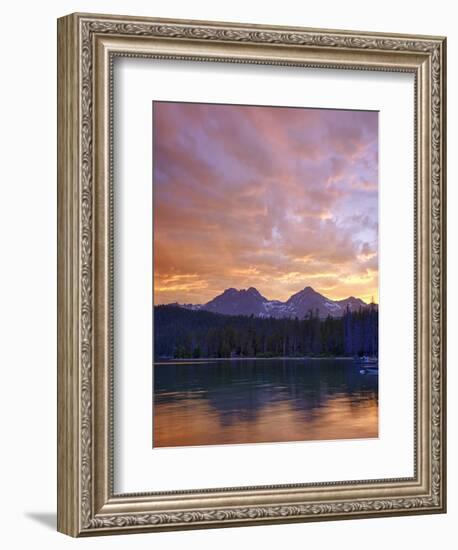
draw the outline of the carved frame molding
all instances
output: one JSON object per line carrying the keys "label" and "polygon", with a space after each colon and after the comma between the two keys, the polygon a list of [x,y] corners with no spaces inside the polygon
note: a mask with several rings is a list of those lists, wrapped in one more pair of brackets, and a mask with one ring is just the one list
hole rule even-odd
{"label": "carved frame molding", "polygon": [[[58,374],[58,530],[74,536],[142,531],[226,526],[439,512],[445,512],[445,38],[421,37],[221,23],[77,14],[58,20],[58,81],[59,149],[58,153],[59,277],[58,305],[59,321]],[[416,74],[415,234],[416,264],[416,397],[415,478],[408,479],[326,483],[126,495],[113,495],[112,420],[112,391],[113,369],[112,336],[113,221],[111,209],[112,177],[112,69],[115,56],[124,56],[243,63],[257,63],[381,71],[407,71]]]}

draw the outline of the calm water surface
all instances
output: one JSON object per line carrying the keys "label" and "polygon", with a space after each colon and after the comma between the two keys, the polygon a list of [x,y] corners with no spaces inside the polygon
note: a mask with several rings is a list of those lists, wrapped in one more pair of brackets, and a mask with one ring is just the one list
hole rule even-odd
{"label": "calm water surface", "polygon": [[360,374],[361,367],[349,360],[329,359],[288,359],[252,360],[187,361],[160,363],[154,366],[153,433],[153,447],[223,444],[362,438],[378,437],[378,374]]}

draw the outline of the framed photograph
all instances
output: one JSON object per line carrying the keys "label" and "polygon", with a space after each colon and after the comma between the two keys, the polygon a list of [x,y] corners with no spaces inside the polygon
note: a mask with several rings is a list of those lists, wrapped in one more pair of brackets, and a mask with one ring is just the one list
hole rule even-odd
{"label": "framed photograph", "polygon": [[445,415],[445,38],[74,13],[58,21],[58,531],[77,536],[445,512],[446,507]]}

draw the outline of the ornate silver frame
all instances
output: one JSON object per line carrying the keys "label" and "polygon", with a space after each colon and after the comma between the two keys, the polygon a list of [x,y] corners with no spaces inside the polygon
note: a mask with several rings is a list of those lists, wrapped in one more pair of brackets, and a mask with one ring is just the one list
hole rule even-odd
{"label": "ornate silver frame", "polygon": [[[58,476],[58,531],[75,536],[308,521],[445,512],[445,467],[445,37],[411,36],[223,23],[84,14],[74,14],[58,19]],[[113,493],[112,423],[111,419],[113,366],[112,347],[112,156],[112,60],[117,56],[265,64],[384,71],[404,71],[414,73],[416,85],[415,110],[415,211],[416,293],[415,329],[416,333],[415,398],[415,474],[412,478],[309,484],[117,495]]]}

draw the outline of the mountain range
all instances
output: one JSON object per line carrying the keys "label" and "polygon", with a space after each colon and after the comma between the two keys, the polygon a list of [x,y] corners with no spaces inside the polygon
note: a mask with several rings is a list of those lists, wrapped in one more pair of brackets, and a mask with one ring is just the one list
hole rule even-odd
{"label": "mountain range", "polygon": [[238,290],[234,288],[229,288],[205,304],[173,304],[191,310],[203,310],[226,315],[240,315],[266,318],[270,317],[279,318],[297,318],[302,319],[311,312],[318,313],[318,317],[325,318],[329,315],[333,317],[342,317],[347,309],[354,312],[371,306],[362,300],[353,296],[340,300],[332,300],[324,296],[309,286],[293,295],[285,302],[277,300],[268,300],[254,287]]}

